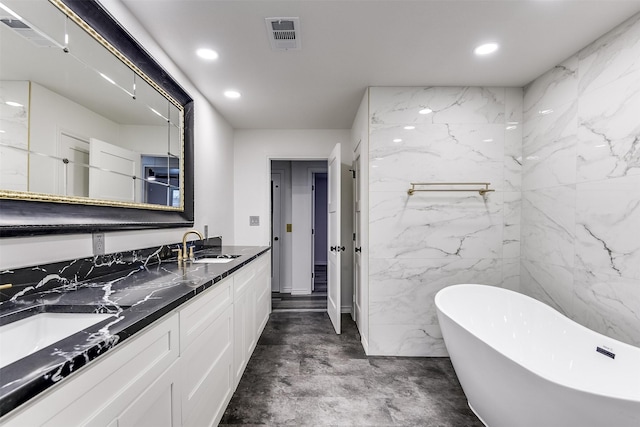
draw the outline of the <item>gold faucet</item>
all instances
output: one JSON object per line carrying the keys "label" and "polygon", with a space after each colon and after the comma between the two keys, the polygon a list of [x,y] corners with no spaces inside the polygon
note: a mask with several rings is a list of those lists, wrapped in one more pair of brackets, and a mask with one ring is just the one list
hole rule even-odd
{"label": "gold faucet", "polygon": [[182,260],[186,261],[188,259],[187,248],[187,243],[186,239],[189,234],[197,234],[202,241],[204,238],[202,234],[199,231],[195,230],[188,230],[188,231],[184,233],[182,241]]}

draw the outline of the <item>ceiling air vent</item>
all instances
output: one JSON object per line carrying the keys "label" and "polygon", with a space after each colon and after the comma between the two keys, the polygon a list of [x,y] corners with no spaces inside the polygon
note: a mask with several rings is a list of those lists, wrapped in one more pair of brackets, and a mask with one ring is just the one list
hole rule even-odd
{"label": "ceiling air vent", "polygon": [[272,50],[282,51],[291,50],[298,50],[301,48],[300,35],[299,18],[295,17],[283,17],[281,18],[266,18],[267,31]]}
{"label": "ceiling air vent", "polygon": [[24,21],[10,17],[0,17],[0,22],[6,25],[19,35],[39,47],[59,47],[59,44],[49,38],[38,30],[31,27]]}

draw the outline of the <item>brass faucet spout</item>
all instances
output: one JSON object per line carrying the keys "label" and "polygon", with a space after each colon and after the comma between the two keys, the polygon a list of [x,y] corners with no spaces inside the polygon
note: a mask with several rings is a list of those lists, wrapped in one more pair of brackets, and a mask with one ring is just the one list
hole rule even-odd
{"label": "brass faucet spout", "polygon": [[188,231],[184,233],[182,241],[182,259],[186,261],[188,259],[187,248],[187,243],[186,239],[189,234],[196,234],[202,241],[204,238],[203,236],[199,231],[195,230],[188,230]]}

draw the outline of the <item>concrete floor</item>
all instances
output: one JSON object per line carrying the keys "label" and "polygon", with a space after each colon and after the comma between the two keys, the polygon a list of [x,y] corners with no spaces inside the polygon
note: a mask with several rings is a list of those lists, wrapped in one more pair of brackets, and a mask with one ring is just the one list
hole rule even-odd
{"label": "concrete floor", "polygon": [[482,427],[481,423],[470,410],[448,358],[367,357],[364,353],[355,324],[347,314],[342,317],[343,333],[336,336],[326,313],[308,312],[278,312],[272,314],[238,387],[219,425],[318,426],[399,426]]}

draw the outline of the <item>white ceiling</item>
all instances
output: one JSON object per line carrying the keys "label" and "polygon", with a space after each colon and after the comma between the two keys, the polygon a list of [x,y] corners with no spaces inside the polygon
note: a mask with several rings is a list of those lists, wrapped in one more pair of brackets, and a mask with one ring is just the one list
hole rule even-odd
{"label": "white ceiling", "polygon": [[[439,85],[523,86],[640,10],[640,0],[497,0],[491,1],[373,0],[122,0],[160,45],[234,128],[305,129],[350,129],[366,86],[420,86]],[[299,51],[276,52],[271,50],[264,20],[268,17],[300,17],[302,47]],[[475,58],[471,51],[478,44],[488,40],[500,42],[501,49],[491,57]],[[216,62],[205,62],[196,57],[195,50],[200,47],[212,47],[221,55]],[[221,93],[231,87],[243,93],[239,100],[228,100]]]}

